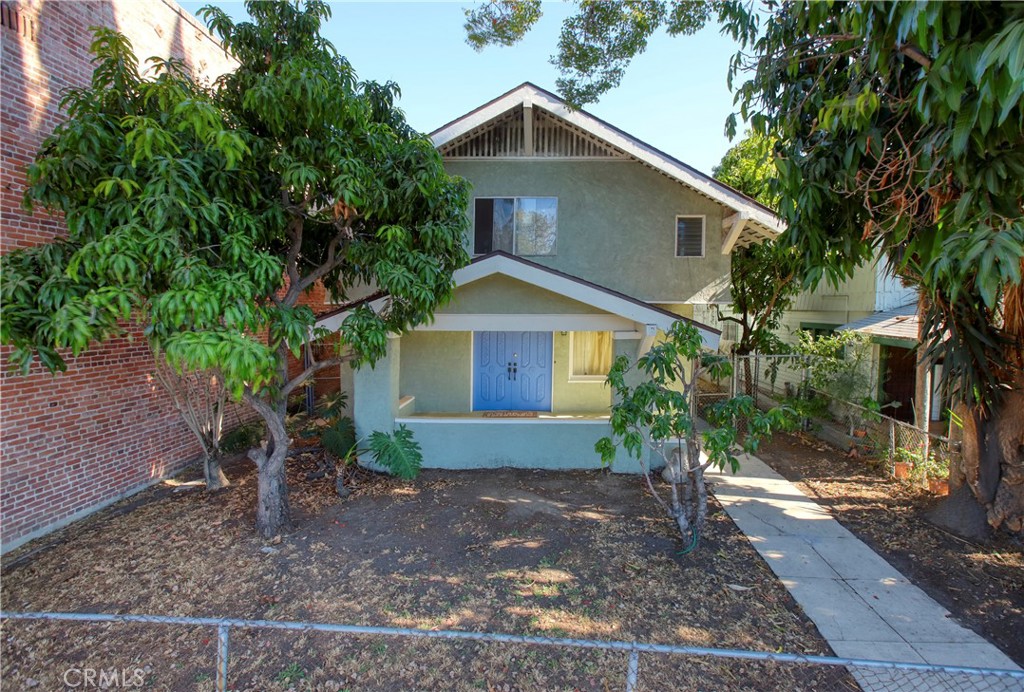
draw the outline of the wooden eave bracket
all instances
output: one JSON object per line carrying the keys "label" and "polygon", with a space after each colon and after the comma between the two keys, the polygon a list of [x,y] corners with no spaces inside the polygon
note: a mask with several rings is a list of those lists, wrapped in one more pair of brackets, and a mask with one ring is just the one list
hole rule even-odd
{"label": "wooden eave bracket", "polygon": [[723,230],[726,234],[723,240],[721,253],[727,255],[731,254],[745,227],[750,217],[749,212],[737,212],[723,219]]}

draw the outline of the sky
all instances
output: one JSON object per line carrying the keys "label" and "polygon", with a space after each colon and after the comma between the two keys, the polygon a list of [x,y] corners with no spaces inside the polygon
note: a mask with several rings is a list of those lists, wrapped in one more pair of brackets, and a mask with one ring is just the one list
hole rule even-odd
{"label": "sky", "polygon": [[[489,47],[478,53],[465,42],[464,9],[473,6],[472,2],[332,2],[332,17],[322,32],[354,67],[361,80],[394,81],[402,88],[401,105],[412,127],[428,133],[528,80],[553,92],[559,72],[548,62],[556,47],[562,20],[574,10],[571,4],[545,3],[543,17],[520,44],[510,48]],[[585,110],[709,175],[731,144],[724,134],[725,118],[734,110],[726,79],[729,60],[738,47],[713,26],[689,37],[670,37],[661,32],[651,39],[648,50],[631,64],[621,85]],[[242,2],[181,2],[182,7],[193,14],[206,4],[217,4],[237,20],[246,16]]]}

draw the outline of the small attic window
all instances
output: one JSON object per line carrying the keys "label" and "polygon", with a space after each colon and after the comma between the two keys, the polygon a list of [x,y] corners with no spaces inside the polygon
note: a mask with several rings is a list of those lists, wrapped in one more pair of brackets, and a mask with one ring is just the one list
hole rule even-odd
{"label": "small attic window", "polygon": [[704,257],[705,245],[705,216],[676,216],[676,257],[698,258]]}

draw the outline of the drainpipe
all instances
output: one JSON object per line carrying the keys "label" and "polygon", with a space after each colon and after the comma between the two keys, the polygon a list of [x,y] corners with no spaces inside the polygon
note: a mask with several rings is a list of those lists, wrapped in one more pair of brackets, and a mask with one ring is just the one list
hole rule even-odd
{"label": "drainpipe", "polygon": [[[315,378],[310,376],[305,387],[305,403],[307,416],[312,417],[314,412],[315,404]],[[303,366],[304,370],[312,365],[308,350],[304,350]]]}
{"label": "drainpipe", "polygon": [[918,304],[919,325],[917,355],[917,363],[915,377],[915,400],[914,404],[915,418],[918,428],[925,433],[922,448],[922,459],[927,461],[929,453],[930,439],[928,433],[931,415],[932,381],[932,371],[931,364],[926,357],[927,346],[924,331],[924,321],[919,318],[927,309],[928,305],[927,298],[924,293],[920,293]]}

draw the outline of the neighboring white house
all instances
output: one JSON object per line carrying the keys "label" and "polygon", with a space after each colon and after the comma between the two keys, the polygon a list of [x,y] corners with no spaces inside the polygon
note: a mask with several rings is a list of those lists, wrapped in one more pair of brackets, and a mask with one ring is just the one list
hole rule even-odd
{"label": "neighboring white house", "polygon": [[[918,295],[916,290],[906,286],[890,271],[885,258],[879,258],[875,263],[858,269],[853,277],[834,288],[823,281],[814,291],[801,291],[783,317],[777,336],[791,345],[797,344],[801,330],[821,334],[847,330],[860,332],[870,338],[872,351],[868,367],[876,384],[874,397],[883,405],[886,414],[909,422],[913,421],[919,322],[917,314]],[[739,326],[732,322],[718,320],[718,310],[727,315],[731,301],[728,275],[723,275],[706,286],[692,298],[694,319],[721,329],[720,351],[729,352],[738,339]],[[942,364],[936,364],[932,372],[931,421],[939,420],[945,410],[938,386],[941,376]],[[799,382],[802,375],[799,371],[783,366],[774,380],[773,387],[783,392],[787,382]]]}

